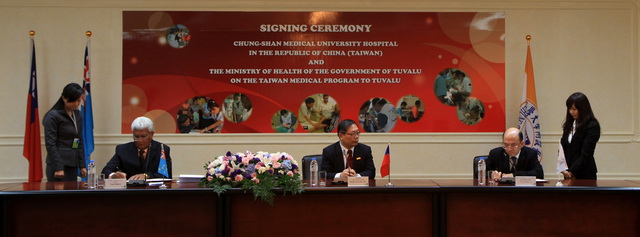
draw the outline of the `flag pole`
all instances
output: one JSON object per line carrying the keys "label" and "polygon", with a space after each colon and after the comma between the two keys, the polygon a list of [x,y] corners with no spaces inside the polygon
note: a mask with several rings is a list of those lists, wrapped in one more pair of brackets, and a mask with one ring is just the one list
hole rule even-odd
{"label": "flag pole", "polygon": [[[164,149],[164,145],[165,144],[161,143],[161,160],[164,158],[165,159],[164,164],[166,166],[166,158]],[[162,185],[158,188],[162,189],[166,189],[167,187],[165,183],[164,176],[163,178]],[[161,161],[160,160],[160,165],[163,165],[163,161]],[[166,167],[163,167],[163,169],[166,168]]]}
{"label": "flag pole", "polygon": [[[90,31],[86,31],[85,34],[87,38],[87,41],[89,41],[91,36],[92,36],[92,32]],[[86,108],[86,100],[85,102],[84,100],[83,105],[85,105],[83,109],[83,113],[84,115],[84,111]],[[92,160],[90,159],[90,155],[89,153],[88,157],[85,158],[85,160]],[[88,164],[87,162],[87,166],[88,168]],[[85,80],[84,78],[83,81]],[[82,121],[85,122],[87,121]],[[83,130],[84,132],[84,127]],[[83,89],[85,89],[84,87]],[[84,83],[83,84],[84,86]],[[84,120],[84,117],[83,118]]]}
{"label": "flag pole", "polygon": [[37,77],[36,68],[35,44],[34,39],[35,33],[34,29],[29,31],[30,47],[30,71],[29,86],[26,110],[26,117],[24,141],[23,151],[23,155],[28,161],[28,182],[42,182],[42,176],[41,146],[38,104]]}
{"label": "flag pole", "polygon": [[[387,187],[392,187],[395,185],[391,183],[391,174],[390,170],[391,172],[390,163],[391,165],[390,158],[390,154],[389,157],[389,168],[388,183],[384,186]],[[390,140],[388,143],[388,147],[390,147]]]}
{"label": "flag pole", "polygon": [[[85,47],[83,64],[84,64],[82,80],[82,87],[83,91],[82,102],[80,107],[83,119],[82,130],[82,138],[84,146],[84,161],[87,167],[92,159],[91,158],[92,152],[94,151],[95,147],[93,132],[93,121],[90,82],[91,75],[90,70],[90,57],[91,53],[90,44],[90,38],[92,35],[91,31],[87,30],[85,33],[86,39],[86,45]],[[81,180],[86,181],[88,177],[85,177]],[[80,172],[80,169],[77,170]]]}

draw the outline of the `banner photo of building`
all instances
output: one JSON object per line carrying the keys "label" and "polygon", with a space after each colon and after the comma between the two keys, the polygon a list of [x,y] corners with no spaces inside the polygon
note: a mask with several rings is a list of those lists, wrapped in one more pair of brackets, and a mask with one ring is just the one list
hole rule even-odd
{"label": "banner photo of building", "polygon": [[204,12],[182,11],[123,11],[122,133],[131,133],[130,124],[137,116],[146,116],[154,120],[156,133],[334,133],[340,120],[349,119],[356,121],[361,132],[501,132],[505,126],[505,15],[500,12]]}

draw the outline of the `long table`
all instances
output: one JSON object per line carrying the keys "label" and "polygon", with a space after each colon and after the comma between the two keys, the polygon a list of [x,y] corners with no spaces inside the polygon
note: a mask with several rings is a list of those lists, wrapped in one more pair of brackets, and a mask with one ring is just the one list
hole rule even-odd
{"label": "long table", "polygon": [[277,196],[273,206],[255,199],[252,194],[237,190],[231,190],[220,196],[193,183],[167,183],[168,189],[160,189],[156,186],[127,188],[122,190],[87,190],[82,182],[0,184],[0,201],[3,220],[0,226],[3,236],[75,236],[79,235],[114,236],[294,236],[488,236],[640,236],[640,181],[622,180],[556,180],[533,187],[517,187],[512,185],[478,186],[474,180],[394,180],[394,187],[385,187],[386,180],[373,181],[369,187],[347,187],[343,185],[330,185],[326,187],[308,188],[300,195]]}

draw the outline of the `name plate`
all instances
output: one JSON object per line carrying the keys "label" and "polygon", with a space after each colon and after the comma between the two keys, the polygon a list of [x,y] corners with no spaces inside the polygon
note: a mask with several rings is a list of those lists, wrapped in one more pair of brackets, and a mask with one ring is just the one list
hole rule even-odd
{"label": "name plate", "polygon": [[348,187],[354,187],[365,186],[369,186],[369,181],[368,177],[364,176],[365,177],[348,177]]}
{"label": "name plate", "polygon": [[536,186],[536,177],[534,176],[516,176],[515,179],[515,186]]}
{"label": "name plate", "polygon": [[105,182],[104,189],[126,189],[127,187],[127,180],[125,179],[105,179]]}

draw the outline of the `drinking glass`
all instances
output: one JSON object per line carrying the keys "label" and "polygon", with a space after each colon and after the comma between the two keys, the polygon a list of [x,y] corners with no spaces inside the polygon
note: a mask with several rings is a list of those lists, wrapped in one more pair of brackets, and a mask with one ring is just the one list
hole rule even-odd
{"label": "drinking glass", "polygon": [[319,171],[319,186],[326,186],[327,176],[327,172],[325,171]]}
{"label": "drinking glass", "polygon": [[105,182],[105,174],[100,174],[99,179],[98,177],[97,187],[100,189],[104,188]]}

